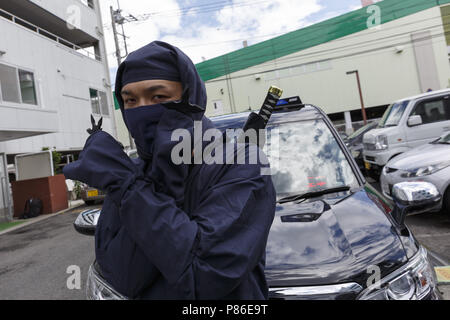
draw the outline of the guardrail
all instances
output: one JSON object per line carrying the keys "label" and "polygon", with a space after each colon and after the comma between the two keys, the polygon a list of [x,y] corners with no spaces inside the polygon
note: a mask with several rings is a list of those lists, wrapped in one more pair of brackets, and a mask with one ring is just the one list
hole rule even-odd
{"label": "guardrail", "polygon": [[79,46],[52,33],[33,24],[10,13],[0,8],[0,16],[19,25],[37,33],[38,34],[65,46],[75,51],[75,52],[83,55],[94,60],[102,61],[101,56],[95,54]]}

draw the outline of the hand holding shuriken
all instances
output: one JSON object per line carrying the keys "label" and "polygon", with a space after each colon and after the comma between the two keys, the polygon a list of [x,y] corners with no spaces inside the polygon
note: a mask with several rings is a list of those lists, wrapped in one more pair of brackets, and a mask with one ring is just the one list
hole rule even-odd
{"label": "hand holding shuriken", "polygon": [[92,128],[87,129],[87,132],[91,135],[99,131],[102,131],[102,127],[101,129],[103,119],[102,116],[96,125],[95,120],[93,116],[91,114],[91,120]]}

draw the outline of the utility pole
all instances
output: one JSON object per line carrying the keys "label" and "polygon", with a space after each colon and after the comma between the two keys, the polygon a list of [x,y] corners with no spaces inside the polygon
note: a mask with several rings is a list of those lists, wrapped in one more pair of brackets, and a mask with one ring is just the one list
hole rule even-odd
{"label": "utility pole", "polygon": [[346,72],[347,75],[354,74],[356,74],[357,83],[359,92],[360,99],[361,105],[362,114],[365,126],[367,123],[367,118],[366,114],[365,109],[362,92],[360,81],[359,74],[358,70],[354,70],[352,71]]}
{"label": "utility pole", "polygon": [[[114,36],[115,43],[116,49],[116,54],[117,62],[118,66],[120,66],[122,57],[118,38],[117,27],[116,29],[117,18],[116,14],[121,12],[119,11],[114,11],[112,6],[110,6],[111,18],[112,24],[112,28]],[[128,131],[128,135],[131,149],[135,149],[136,147],[133,139],[130,133]],[[126,39],[123,30],[123,23],[122,25],[122,32],[124,37],[125,45],[126,47]]]}
{"label": "utility pole", "polygon": [[114,36],[115,43],[116,49],[116,55],[118,66],[120,66],[121,62],[121,53],[119,45],[117,29],[116,28],[116,19],[113,8],[114,7],[110,6],[111,18],[112,24],[112,28]]}

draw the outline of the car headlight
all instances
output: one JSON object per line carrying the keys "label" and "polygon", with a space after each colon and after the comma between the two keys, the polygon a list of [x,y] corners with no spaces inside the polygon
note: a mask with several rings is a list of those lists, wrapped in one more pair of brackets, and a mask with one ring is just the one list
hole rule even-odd
{"label": "car headlight", "polygon": [[351,153],[352,153],[352,157],[354,158],[358,158],[360,156],[361,152],[360,150],[352,150]]}
{"label": "car headlight", "polygon": [[122,295],[112,288],[100,275],[95,269],[94,265],[91,265],[88,272],[87,284],[86,288],[87,300],[128,300],[128,298]]}
{"label": "car headlight", "polygon": [[435,288],[436,284],[434,277],[432,268],[427,257],[427,252],[422,246],[416,255],[404,266],[382,279],[377,283],[368,287],[359,295],[358,299],[365,300],[418,300],[422,299],[430,293]]}
{"label": "car headlight", "polygon": [[380,135],[376,137],[375,145],[375,149],[378,150],[384,150],[388,148],[388,141],[387,136],[384,135]]}
{"label": "car headlight", "polygon": [[432,174],[449,166],[450,166],[450,162],[444,162],[438,164],[421,167],[409,170],[406,172],[401,174],[401,177],[405,178],[409,178],[426,176]]}

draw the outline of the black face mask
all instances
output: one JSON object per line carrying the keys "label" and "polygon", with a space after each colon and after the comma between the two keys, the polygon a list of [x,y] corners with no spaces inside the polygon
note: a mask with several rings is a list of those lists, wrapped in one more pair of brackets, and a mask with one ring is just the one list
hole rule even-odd
{"label": "black face mask", "polygon": [[127,109],[124,110],[124,117],[131,135],[134,139],[137,149],[140,158],[146,161],[151,161],[153,152],[154,141],[158,124],[163,114],[167,110],[162,104],[154,104],[156,105],[142,106],[137,108]]}

